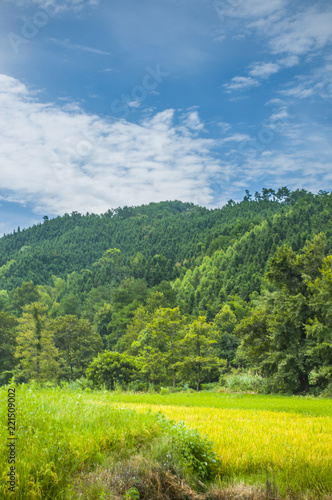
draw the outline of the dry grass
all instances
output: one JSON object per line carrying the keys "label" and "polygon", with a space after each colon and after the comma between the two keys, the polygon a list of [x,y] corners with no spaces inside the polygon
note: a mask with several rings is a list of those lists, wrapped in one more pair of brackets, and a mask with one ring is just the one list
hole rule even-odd
{"label": "dry grass", "polygon": [[[107,468],[100,468],[92,472],[83,473],[76,479],[72,493],[71,499],[80,500],[95,500],[99,499],[112,500],[123,500],[129,489],[135,487],[139,493],[139,500],[282,500],[314,500],[318,497],[289,494],[282,498],[275,490],[274,485],[268,482],[265,487],[251,486],[242,482],[238,483],[234,482],[228,486],[223,488],[215,486],[205,493],[197,493],[182,480],[140,456],[136,456],[125,462],[114,464]],[[332,500],[332,496],[324,496],[321,500]]]}

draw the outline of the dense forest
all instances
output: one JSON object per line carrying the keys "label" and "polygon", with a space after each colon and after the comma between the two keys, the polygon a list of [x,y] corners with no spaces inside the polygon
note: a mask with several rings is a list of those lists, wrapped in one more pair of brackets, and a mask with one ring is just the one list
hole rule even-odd
{"label": "dense forest", "polygon": [[304,190],[291,191],[285,187],[276,190],[266,188],[252,196],[247,190],[242,202],[229,201],[223,208],[211,210],[179,201],[155,203],[138,207],[126,207],[110,210],[102,215],[73,213],[51,219],[45,216],[42,223],[0,238],[0,381],[3,385],[13,378],[19,383],[31,380],[63,382],[87,377],[94,385],[112,389],[119,387],[145,391],[150,386],[191,387],[200,391],[202,385],[221,382],[227,373],[248,372],[259,374],[266,392],[304,393],[318,394],[332,389],[332,193],[321,191],[315,195]]}

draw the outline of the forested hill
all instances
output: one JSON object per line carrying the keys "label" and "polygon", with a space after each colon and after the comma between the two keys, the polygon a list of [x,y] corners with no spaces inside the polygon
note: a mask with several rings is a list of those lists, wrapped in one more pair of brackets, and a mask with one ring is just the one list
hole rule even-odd
{"label": "forested hill", "polygon": [[[242,202],[235,204],[231,199],[224,208],[211,210],[180,201],[155,203],[138,207],[127,207],[110,210],[103,215],[71,213],[45,222],[0,238],[0,289],[12,290],[31,279],[35,285],[52,285],[52,275],[64,278],[70,273],[92,268],[93,264],[100,259],[105,251],[112,248],[120,249],[125,274],[146,279],[149,285],[154,285],[163,280],[171,280],[184,275],[186,269],[192,269],[200,265],[204,256],[215,256],[207,265],[211,268],[221,259],[221,252],[228,250],[227,258],[222,261],[227,268],[220,283],[227,294],[235,292],[246,298],[253,289],[257,289],[267,260],[281,243],[287,243],[298,251],[313,233],[324,231],[331,242],[331,195],[325,192],[315,195],[302,190],[291,192],[284,187],[275,192],[271,189],[264,189],[262,194],[256,193],[253,201],[248,191]],[[202,268],[198,268],[195,279],[202,274]],[[200,303],[197,297],[189,299]]]}
{"label": "forested hill", "polygon": [[214,383],[224,374],[236,370],[254,370],[264,376],[262,390],[295,392],[332,391],[332,217],[332,193],[322,192],[314,195],[303,190],[291,192],[285,187],[276,191],[266,189],[252,197],[248,191],[240,203],[229,202],[221,209],[212,210],[176,201],[114,210],[100,216],[94,215],[67,214],[0,239],[0,383],[6,383],[14,374],[18,381],[39,380],[73,380],[87,374],[96,383],[148,389],[149,384],[185,385],[199,389],[202,383]]}

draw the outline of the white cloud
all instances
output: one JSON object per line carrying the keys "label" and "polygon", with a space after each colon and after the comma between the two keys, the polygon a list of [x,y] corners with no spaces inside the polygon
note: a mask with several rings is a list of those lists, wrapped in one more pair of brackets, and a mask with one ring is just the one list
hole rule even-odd
{"label": "white cloud", "polygon": [[5,0],[6,2],[11,4],[17,7],[31,7],[36,6],[36,8],[51,8],[53,12],[59,13],[65,11],[70,11],[79,12],[84,9],[88,7],[97,7],[99,4],[99,0]]}
{"label": "white cloud", "polygon": [[168,199],[179,199],[207,205],[212,199],[209,185],[213,176],[222,174],[222,165],[213,156],[214,140],[199,138],[200,121],[196,112],[192,112],[177,125],[175,111],[171,109],[158,113],[139,124],[131,123],[124,120],[105,120],[96,115],[89,115],[77,107],[60,107],[51,103],[41,103],[20,81],[5,75],[0,75],[0,134],[1,188],[4,199],[37,204],[36,210],[40,213],[48,212],[55,214],[77,210],[83,212],[103,212],[109,208],[124,205],[133,205]]}
{"label": "white cloud", "polygon": [[307,54],[308,52],[323,48],[324,46],[332,41],[332,12],[331,5],[327,5],[323,11],[319,11],[317,6],[311,7],[303,12],[298,13],[290,17],[286,17],[273,27],[268,27],[272,36],[270,42],[272,52],[277,54],[286,53],[297,56]]}
{"label": "white cloud", "polygon": [[204,124],[202,123],[200,119],[197,111],[192,111],[187,114],[187,116],[184,116],[184,122],[185,126],[194,131],[198,132],[203,130],[204,128]]}
{"label": "white cloud", "polygon": [[252,65],[252,69],[249,71],[249,75],[253,77],[264,78],[266,78],[273,74],[278,72],[280,68],[279,64],[273,63],[254,63],[256,64]]}
{"label": "white cloud", "polygon": [[299,57],[294,55],[289,55],[291,56],[288,56],[279,60],[278,62],[280,65],[285,67],[288,68],[298,65],[300,61]]}
{"label": "white cloud", "polygon": [[47,40],[55,45],[63,47],[67,49],[71,49],[76,50],[88,52],[101,55],[110,55],[110,53],[109,52],[98,49],[91,47],[79,44],[73,43],[68,39],[63,40],[59,40],[54,38],[50,38]]}
{"label": "white cloud", "polygon": [[256,87],[260,85],[259,81],[250,77],[238,76],[233,77],[231,81],[232,82],[224,84],[224,88],[226,89],[226,92],[236,91],[241,90],[252,88],[252,87]]}
{"label": "white cloud", "polygon": [[321,67],[317,67],[308,75],[300,75],[296,77],[296,83],[292,82],[291,87],[280,91],[283,96],[299,99],[301,99],[318,96],[324,99],[332,99],[332,61],[328,58]]}
{"label": "white cloud", "polygon": [[139,100],[131,100],[133,101],[128,101],[127,104],[130,108],[136,108],[136,109],[141,107],[142,102]]}
{"label": "white cloud", "polygon": [[299,63],[299,57],[292,55],[279,60],[275,63],[269,62],[256,62],[250,66],[249,77],[243,76],[238,76],[233,78],[230,83],[226,84],[225,87],[230,91],[235,91],[260,85],[259,79],[266,79],[272,75],[277,73],[284,67],[290,67],[294,66]]}
{"label": "white cloud", "polygon": [[[271,115],[268,125],[272,130],[270,136],[263,136],[259,133],[249,141],[240,142],[238,148],[228,157],[231,168],[232,179],[236,179],[240,182],[246,182],[246,187],[251,183],[257,185],[266,185],[279,187],[285,185],[293,189],[304,188],[316,193],[321,189],[331,189],[332,181],[332,146],[330,140],[332,131],[331,127],[323,126],[310,120],[299,123],[289,120],[286,109],[281,107],[280,110]],[[229,196],[233,198],[238,196],[238,190],[233,181],[229,187]],[[275,128],[271,127],[272,123],[276,124]]]}
{"label": "white cloud", "polygon": [[271,0],[267,1],[257,0],[216,0],[214,3],[216,9],[220,15],[237,18],[249,18],[264,17],[273,14],[283,8],[286,4],[288,0]]}
{"label": "white cloud", "polygon": [[250,140],[250,136],[246,134],[241,134],[237,133],[225,138],[220,141],[220,142],[224,143],[229,142],[239,142],[246,141]]}
{"label": "white cloud", "polygon": [[224,133],[231,129],[231,125],[229,123],[220,121],[216,124],[221,128],[222,133]]}
{"label": "white cloud", "polygon": [[289,115],[286,107],[282,105],[279,109],[275,109],[274,111],[269,118],[266,125],[272,129],[278,129],[279,132],[281,132],[289,117]]}
{"label": "white cloud", "polygon": [[[259,85],[258,79],[265,79],[283,69],[294,67],[300,63],[300,57],[313,57],[322,54],[323,49],[332,43],[332,6],[330,2],[320,2],[315,5],[310,5],[306,3],[294,3],[283,1],[262,2],[261,0],[229,0],[225,2],[220,1],[219,9],[223,3],[223,14],[242,22],[243,18],[247,20],[241,32],[245,35],[254,35],[262,40],[266,50],[270,52],[271,58],[276,59],[269,62],[256,62],[249,67],[248,76],[237,76],[225,86],[230,91],[235,91]],[[299,87],[291,91],[292,96],[306,97],[312,94],[312,89]],[[232,24],[229,29],[233,29]]]}

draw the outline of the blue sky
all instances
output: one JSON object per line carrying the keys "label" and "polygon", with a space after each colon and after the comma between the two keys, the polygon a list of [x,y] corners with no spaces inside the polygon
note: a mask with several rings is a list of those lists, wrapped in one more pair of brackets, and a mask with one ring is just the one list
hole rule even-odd
{"label": "blue sky", "polygon": [[332,5],[330,1],[244,0],[22,0],[2,0],[0,7],[0,170],[0,234],[41,221],[43,215],[54,216],[73,211],[102,213],[109,208],[174,199],[192,202],[209,207],[221,206],[230,199],[241,200],[246,188],[253,192],[264,187],[304,188],[313,192],[332,189],[331,133],[332,63]]}

